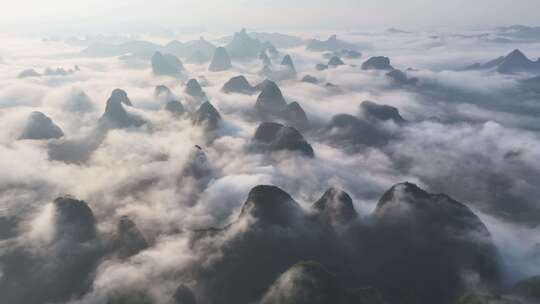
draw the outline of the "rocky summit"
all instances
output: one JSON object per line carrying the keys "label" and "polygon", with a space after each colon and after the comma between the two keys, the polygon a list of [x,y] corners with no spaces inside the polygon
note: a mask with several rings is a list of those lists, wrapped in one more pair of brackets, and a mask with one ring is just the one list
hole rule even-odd
{"label": "rocky summit", "polygon": [[26,125],[23,130],[19,138],[22,139],[42,140],[58,138],[65,136],[60,127],[53,122],[51,118],[40,112],[34,111],[28,117]]}
{"label": "rocky summit", "polygon": [[391,66],[390,62],[390,58],[381,56],[376,56],[370,58],[362,64],[361,68],[364,70],[391,70],[395,69]]}
{"label": "rocky summit", "polygon": [[218,72],[228,70],[232,68],[232,65],[231,60],[228,53],[226,49],[222,47],[219,47],[215,49],[215,51],[213,57],[209,66],[209,71],[216,72]]}

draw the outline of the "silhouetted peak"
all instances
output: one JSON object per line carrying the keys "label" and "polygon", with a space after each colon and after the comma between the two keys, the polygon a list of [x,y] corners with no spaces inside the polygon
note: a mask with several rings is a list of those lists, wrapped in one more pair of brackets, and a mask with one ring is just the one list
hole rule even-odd
{"label": "silhouetted peak", "polygon": [[185,285],[181,285],[176,288],[176,289],[173,296],[173,304],[197,304],[196,298],[190,288]]}
{"label": "silhouetted peak", "polygon": [[515,49],[506,56],[506,59],[511,60],[529,60],[519,49]]}
{"label": "silhouetted peak", "polygon": [[380,128],[373,121],[361,119],[353,115],[347,114],[336,114],[331,120],[325,129],[325,133],[330,141],[346,148],[351,148],[355,149],[376,146],[374,147],[385,146],[392,137],[393,135]]}
{"label": "silhouetted peak", "polygon": [[236,93],[247,94],[249,95],[255,93],[256,89],[256,88],[253,87],[243,75],[239,75],[241,76],[236,76],[230,79],[226,82],[222,88],[222,91],[226,93]]}
{"label": "silhouetted peak", "polygon": [[30,139],[35,140],[50,139],[59,138],[64,136],[64,134],[60,127],[53,122],[52,119],[47,116],[41,112],[35,111],[30,113],[25,126],[19,138],[20,139]]}
{"label": "silhouetted peak", "polygon": [[419,187],[415,183],[405,182],[404,183],[400,183],[392,186],[387,192],[385,192],[379,201],[378,206],[382,206],[397,199],[406,198],[402,194],[410,195],[412,198],[424,200],[429,198],[430,194]]}
{"label": "silhouetted peak", "polygon": [[159,85],[155,87],[154,91],[154,95],[156,98],[159,97],[163,98],[167,100],[168,100],[173,97],[173,93],[172,92],[167,86],[163,85]]}
{"label": "silhouetted peak", "polygon": [[318,201],[313,204],[313,208],[319,212],[323,214],[332,220],[335,220],[339,222],[346,222],[351,220],[355,218],[357,214],[354,208],[352,199],[346,192],[340,189],[332,187],[333,188],[328,189]]}
{"label": "silhouetted peak", "polygon": [[132,106],[132,104],[129,98],[128,97],[127,92],[121,89],[118,88],[113,90],[109,99],[109,100],[113,101],[117,103],[122,103],[129,106]]}
{"label": "silhouetted peak", "polygon": [[318,78],[315,77],[310,75],[305,75],[302,79],[301,81],[304,82],[314,84],[318,84],[319,82]]}
{"label": "silhouetted peak", "polygon": [[395,69],[391,66],[390,62],[390,60],[388,57],[380,56],[376,56],[370,58],[362,64],[362,69],[365,70],[390,70]]}
{"label": "silhouetted peak", "polygon": [[288,67],[294,71],[295,71],[295,67],[291,57],[290,55],[285,55],[282,60],[281,65],[284,66]]}
{"label": "silhouetted peak", "polygon": [[340,66],[345,64],[338,56],[333,56],[330,60],[329,59],[328,66]]}
{"label": "silhouetted peak", "polygon": [[339,288],[335,277],[317,262],[301,262],[296,264],[283,273],[278,278],[270,287],[260,302],[262,304],[280,304],[284,303],[307,304],[317,303],[321,304],[340,303],[365,303],[362,301],[356,301],[346,298],[344,291]]}
{"label": "silhouetted peak", "polygon": [[138,127],[145,123],[140,117],[134,116],[127,113],[122,104],[132,105],[130,102],[126,92],[120,89],[115,89],[112,93],[110,98],[107,101],[105,111],[99,121],[102,127],[109,128],[126,128],[132,126]]}
{"label": "silhouetted peak", "polygon": [[182,62],[175,55],[171,54],[163,54],[160,52],[155,52],[151,59],[152,69],[155,75],[179,76],[184,69]]}
{"label": "silhouetted peak", "polygon": [[209,71],[217,72],[222,71],[228,70],[232,68],[232,65],[230,57],[227,51],[224,47],[217,47],[214,52],[214,55],[211,62],[209,66]]}
{"label": "silhouetted peak", "polygon": [[269,80],[264,82],[261,93],[259,95],[256,102],[256,107],[260,112],[265,113],[277,113],[283,110],[287,105],[285,100],[280,89],[276,83]]}
{"label": "silhouetted peak", "polygon": [[360,107],[365,116],[368,118],[384,121],[388,120],[392,120],[396,123],[400,124],[406,122],[401,116],[398,109],[394,107],[387,105],[382,105],[369,101],[365,101],[361,103]]}
{"label": "silhouetted peak", "polygon": [[203,91],[201,86],[197,80],[198,79],[191,78],[193,79],[189,79],[187,83],[185,88],[185,92],[189,95],[193,97],[204,98],[206,97],[206,95]]}
{"label": "silhouetted peak", "polygon": [[254,135],[254,140],[257,145],[264,150],[269,151],[292,151],[299,152],[308,157],[314,157],[313,147],[307,142],[299,131],[292,127],[285,126],[281,124],[272,122],[264,122],[259,125]]}
{"label": "silhouetted peak", "polygon": [[195,145],[189,156],[185,166],[184,167],[182,175],[184,176],[188,176],[192,177],[196,179],[200,179],[212,175],[212,169],[211,165],[208,160],[207,156],[201,146]]}
{"label": "silhouetted peak", "polygon": [[148,248],[148,244],[144,237],[137,227],[134,221],[127,216],[122,216],[119,220],[117,227],[118,243],[119,249],[119,254],[123,257],[127,257],[138,253],[142,250]]}
{"label": "silhouetted peak", "polygon": [[516,49],[509,54],[499,63],[497,67],[497,71],[501,73],[510,74],[516,72],[520,72],[533,70],[536,71],[540,70],[540,63],[532,61],[523,54],[520,50]]}
{"label": "silhouetted peak", "polygon": [[290,195],[278,187],[269,185],[258,185],[251,189],[241,211],[240,217],[245,216],[249,214],[258,220],[267,223],[281,225],[286,225],[291,223],[301,210],[299,205],[294,201]]}
{"label": "silhouetted peak", "polygon": [[206,101],[199,107],[193,115],[192,120],[194,124],[199,125],[204,125],[207,129],[212,130],[216,129],[221,119],[221,116],[216,108],[208,101]]}
{"label": "silhouetted peak", "polygon": [[56,211],[56,229],[59,239],[67,239],[79,242],[84,242],[93,239],[96,235],[96,221],[93,213],[87,204],[87,203],[81,200],[77,200],[69,196],[63,196],[55,199],[53,203]]}
{"label": "silhouetted peak", "polygon": [[415,85],[418,81],[418,79],[414,77],[410,78],[408,77],[406,73],[398,69],[394,69],[386,74],[386,76],[393,80],[396,84],[403,85]]}
{"label": "silhouetted peak", "polygon": [[[381,197],[374,212],[375,216],[379,219],[397,223],[401,222],[406,223],[414,218],[417,225],[425,225],[431,227],[430,229],[439,229],[444,233],[445,229],[452,229],[478,233],[487,237],[490,235],[487,229],[481,221],[468,207],[444,194],[433,194],[429,193],[412,183],[406,182],[394,185]],[[436,228],[431,226],[436,225]]]}
{"label": "silhouetted peak", "polygon": [[171,100],[167,102],[165,106],[165,109],[174,115],[181,115],[185,113],[185,111],[184,107],[182,103],[176,100]]}
{"label": "silhouetted peak", "polygon": [[304,129],[309,126],[309,122],[307,116],[305,112],[298,102],[290,102],[286,107],[281,116],[290,124],[300,129]]}

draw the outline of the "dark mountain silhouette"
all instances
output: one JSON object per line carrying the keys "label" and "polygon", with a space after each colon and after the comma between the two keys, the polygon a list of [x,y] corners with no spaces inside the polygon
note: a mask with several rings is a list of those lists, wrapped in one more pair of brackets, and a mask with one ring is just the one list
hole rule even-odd
{"label": "dark mountain silhouette", "polygon": [[[469,288],[475,288],[463,273],[474,273],[478,284],[487,290],[497,290],[500,283],[496,252],[488,231],[480,220],[469,208],[445,195],[429,193],[410,183],[402,183],[394,186],[381,197],[375,211],[365,219],[355,212],[349,195],[340,190],[330,189],[313,207],[314,212],[305,211],[286,192],[275,186],[258,185],[251,190],[236,222],[222,229],[207,230],[194,237],[193,247],[211,252],[219,249],[220,257],[196,275],[196,289],[209,297],[208,302],[233,303],[250,303],[262,299],[262,303],[301,303],[305,300],[316,303],[387,303],[401,303],[406,304],[429,303],[453,304]],[[226,236],[227,240],[210,248],[205,247],[214,240],[222,240]],[[314,264],[291,266],[308,259]],[[219,286],[223,292],[212,292]],[[236,280],[229,280],[234,272]]]}
{"label": "dark mountain silhouette", "polygon": [[155,52],[151,59],[152,68],[154,75],[160,75],[177,76],[181,74],[184,69],[183,65],[179,59],[175,55],[169,54],[163,54],[159,52]]}
{"label": "dark mountain silhouette", "polygon": [[202,89],[202,88],[197,79],[191,78],[193,79],[189,79],[186,85],[184,90],[186,94],[192,97],[200,99],[206,99],[206,95]]}
{"label": "dark mountain silhouette", "polygon": [[521,72],[540,72],[540,60],[534,61],[528,59],[520,50],[516,49],[510,53],[506,56],[497,58],[486,63],[482,64],[477,63],[467,67],[464,69],[470,70],[494,69],[498,72],[504,74],[511,74]]}
{"label": "dark mountain silhouette", "polygon": [[332,117],[331,121],[329,123],[322,131],[322,138],[333,144],[346,149],[351,149],[355,150],[367,147],[380,147],[386,145],[394,136],[386,131],[378,125],[376,121],[365,120],[349,114],[339,114]]}
{"label": "dark mountain silhouette", "polygon": [[347,223],[357,218],[357,214],[354,208],[352,199],[345,191],[335,188],[329,188],[319,200],[312,205],[312,208],[317,211],[320,216],[324,217],[324,221],[329,223],[340,224]]}
{"label": "dark mountain silhouette", "polygon": [[254,148],[265,152],[284,151],[298,152],[309,157],[314,157],[313,147],[307,142],[299,131],[292,127],[288,127],[278,123],[265,122],[265,123],[260,124],[255,133],[253,140]]}
{"label": "dark mountain silhouette", "polygon": [[2,280],[0,280],[0,292],[2,296],[2,303],[63,303],[90,290],[94,272],[98,261],[104,252],[97,234],[95,215],[86,203],[69,196],[65,196],[55,199],[52,205],[54,214],[51,225],[53,236],[51,243],[45,245],[47,250],[45,254],[34,254],[23,243],[0,255],[0,263],[2,267]]}
{"label": "dark mountain silhouette", "polygon": [[223,86],[221,90],[226,93],[237,93],[249,95],[253,94],[256,92],[256,88],[251,85],[248,81],[243,75],[239,75],[232,78],[227,81]]}
{"label": "dark mountain silhouette", "polygon": [[284,303],[307,304],[345,304],[349,303],[372,304],[383,304],[384,302],[376,290],[369,288],[361,288],[352,290],[348,290],[340,286],[335,276],[318,263],[313,261],[297,263],[282,274],[278,278],[270,287],[260,302],[262,304],[277,304]]}
{"label": "dark mountain silhouette", "polygon": [[302,79],[301,81],[304,82],[314,84],[318,84],[319,82],[319,81],[316,77],[309,75],[305,75]]}
{"label": "dark mountain silhouette", "polygon": [[372,57],[370,58],[362,64],[362,69],[365,70],[391,70],[395,69],[391,66],[390,62],[390,58],[381,56],[375,56],[377,57]]}
{"label": "dark mountain silhouette", "polygon": [[344,65],[346,64],[337,56],[333,56],[329,61],[327,65],[330,67],[334,67]]}
{"label": "dark mountain silhouette", "polygon": [[292,102],[287,105],[285,110],[279,115],[281,117],[289,124],[301,130],[305,130],[305,129],[309,128],[309,122],[307,116],[305,112],[298,102]]}
{"label": "dark mountain silhouette", "polygon": [[219,48],[216,48],[211,62],[209,66],[209,71],[216,72],[228,70],[232,68],[232,65],[231,60],[228,53],[226,49],[222,47],[217,47]]}
{"label": "dark mountain silhouette", "polygon": [[64,136],[64,134],[60,127],[53,122],[49,117],[42,113],[37,111],[33,111],[29,116],[26,124],[19,138],[20,139],[27,139],[38,140],[59,138]]}
{"label": "dark mountain silhouette", "polygon": [[182,103],[176,100],[171,100],[167,102],[165,106],[165,110],[166,110],[176,116],[177,116],[181,115],[185,113],[185,111],[184,107]]}
{"label": "dark mountain silhouette", "polygon": [[294,64],[290,55],[285,55],[282,60],[281,65],[287,67],[293,71],[296,72],[296,68],[295,68]]}
{"label": "dark mountain silhouette", "polygon": [[387,77],[392,80],[393,83],[397,85],[411,86],[415,86],[418,82],[418,78],[413,77],[409,77],[406,73],[398,69],[394,69],[386,74]]}
{"label": "dark mountain silhouette", "polygon": [[215,107],[208,101],[206,101],[193,113],[192,118],[192,122],[196,125],[204,126],[206,129],[211,130],[217,129],[221,120],[221,116]]}
{"label": "dark mountain silhouette", "polygon": [[125,258],[136,254],[145,249],[149,247],[147,242],[142,234],[137,227],[135,223],[127,216],[122,216],[119,220],[117,227],[117,233],[115,243],[115,249],[120,257]]}
{"label": "dark mountain silhouette", "polygon": [[398,109],[394,107],[387,105],[382,105],[369,101],[365,101],[360,104],[360,109],[363,115],[368,118],[382,121],[391,120],[398,124],[405,123],[406,121],[400,114]]}
{"label": "dark mountain silhouette", "polygon": [[54,200],[54,204],[56,211],[56,215],[57,237],[64,240],[68,238],[78,242],[90,241],[96,237],[96,220],[92,211],[88,206],[86,202],[78,200],[68,196],[64,197],[60,197]]}
{"label": "dark mountain silhouette", "polygon": [[325,51],[336,51],[342,49],[349,49],[353,50],[357,48],[356,45],[338,39],[336,35],[333,35],[325,41],[323,41],[316,39],[309,41],[306,47],[307,50],[320,52]]}
{"label": "dark mountain silhouette", "polygon": [[99,120],[99,124],[101,128],[107,129],[112,128],[120,128],[137,127],[141,126],[146,123],[143,119],[133,114],[129,114],[124,108],[123,104],[128,106],[132,106],[131,102],[128,97],[126,91],[119,89],[114,89],[110,97],[107,101],[105,111]]}
{"label": "dark mountain silhouette", "polygon": [[262,88],[262,90],[257,99],[256,104],[256,109],[259,113],[264,115],[271,114],[278,114],[286,108],[287,104],[284,98],[280,89],[275,82],[271,81],[265,81],[265,84]]}
{"label": "dark mountain silhouette", "polygon": [[280,120],[299,129],[305,129],[309,127],[309,123],[305,112],[298,102],[294,102],[287,104],[280,89],[274,81],[266,80],[259,85],[261,92],[258,97],[255,106],[255,111],[261,120]]}

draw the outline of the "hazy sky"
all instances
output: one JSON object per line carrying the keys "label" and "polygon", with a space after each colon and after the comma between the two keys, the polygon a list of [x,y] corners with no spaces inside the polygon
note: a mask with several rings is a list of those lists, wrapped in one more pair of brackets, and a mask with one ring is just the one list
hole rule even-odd
{"label": "hazy sky", "polygon": [[148,27],[173,27],[173,28],[206,26],[209,30],[220,29],[235,29],[242,27],[265,29],[355,29],[397,26],[419,28],[423,27],[486,26],[516,24],[533,24],[537,22],[540,5],[539,0],[390,0],[198,0],[1,0],[0,27],[2,31],[22,30],[26,32],[50,30],[86,31],[123,30],[139,30]]}

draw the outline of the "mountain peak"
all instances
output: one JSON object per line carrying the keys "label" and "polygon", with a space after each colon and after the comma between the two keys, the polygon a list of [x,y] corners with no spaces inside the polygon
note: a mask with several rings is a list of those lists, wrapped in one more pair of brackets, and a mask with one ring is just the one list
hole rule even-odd
{"label": "mountain peak", "polygon": [[230,57],[227,50],[223,47],[217,47],[214,52],[214,54],[211,62],[209,66],[209,71],[216,72],[228,70],[232,68],[231,58]]}
{"label": "mountain peak", "polygon": [[206,98],[206,95],[202,89],[202,88],[199,82],[194,78],[190,78],[186,84],[185,90],[186,94],[187,94],[193,97],[200,98]]}
{"label": "mountain peak", "polygon": [[105,111],[99,121],[102,126],[106,128],[126,128],[131,126],[135,126],[137,127],[143,125],[145,122],[140,117],[128,114],[124,108],[122,104],[131,105],[131,102],[128,97],[126,91],[119,89],[114,89],[107,101]]}
{"label": "mountain peak", "polygon": [[286,225],[291,223],[294,218],[301,210],[300,206],[293,199],[290,195],[278,187],[270,185],[259,185],[252,188],[245,203],[242,208],[240,217],[249,214],[264,223],[282,225]]}
{"label": "mountain peak", "polygon": [[285,108],[287,104],[280,89],[276,83],[269,80],[265,80],[262,90],[257,99],[256,103],[256,107],[260,113],[277,113],[281,111]]}
{"label": "mountain peak", "polygon": [[352,199],[346,192],[340,189],[333,187],[328,189],[318,201],[314,203],[312,207],[320,213],[325,215],[327,217],[332,221],[343,222],[347,222],[355,218],[356,218],[357,214],[354,208]]}
{"label": "mountain peak", "polygon": [[392,106],[379,104],[369,101],[363,101],[360,106],[361,110],[366,117],[370,119],[374,119],[382,121],[393,120],[397,125],[406,122],[400,114],[398,109]]}
{"label": "mountain peak", "polygon": [[59,138],[64,136],[64,134],[60,127],[53,122],[52,119],[43,113],[38,111],[32,111],[29,116],[25,127],[20,135],[19,139],[30,139],[34,140],[49,139]]}
{"label": "mountain peak", "polygon": [[221,116],[216,108],[208,101],[206,101],[201,105],[193,115],[192,120],[195,125],[201,125],[205,127],[209,130],[217,129],[218,125],[221,120]]}
{"label": "mountain peak", "polygon": [[370,58],[362,64],[362,69],[365,70],[391,70],[395,69],[391,66],[390,62],[390,60],[388,57],[380,56],[375,56]]}
{"label": "mountain peak", "polygon": [[513,51],[509,53],[506,57],[508,59],[529,59],[524,55],[523,51],[522,53],[519,49],[514,49]]}
{"label": "mountain peak", "polygon": [[255,93],[256,89],[249,83],[245,76],[241,75],[232,78],[227,81],[222,88],[222,91],[226,93],[238,93],[250,95],[254,93]]}
{"label": "mountain peak", "polygon": [[55,199],[53,203],[56,210],[56,214],[57,234],[62,238],[67,237],[78,242],[84,242],[93,239],[96,235],[96,220],[92,211],[84,200],[78,200],[70,196],[63,196]]}
{"label": "mountain peak", "polygon": [[261,148],[269,152],[278,151],[289,151],[298,152],[308,157],[314,157],[314,152],[312,146],[307,142],[299,131],[292,127],[285,126],[281,124],[272,122],[262,122],[256,130],[254,137],[254,141],[257,147]]}
{"label": "mountain peak", "polygon": [[288,54],[283,57],[281,64],[283,66],[289,67],[291,70],[295,71],[295,67],[292,59],[290,55],[289,56]]}
{"label": "mountain peak", "polygon": [[155,52],[151,59],[152,69],[155,75],[159,75],[178,76],[184,69],[182,62],[175,55],[171,54],[163,54],[159,52]]}

